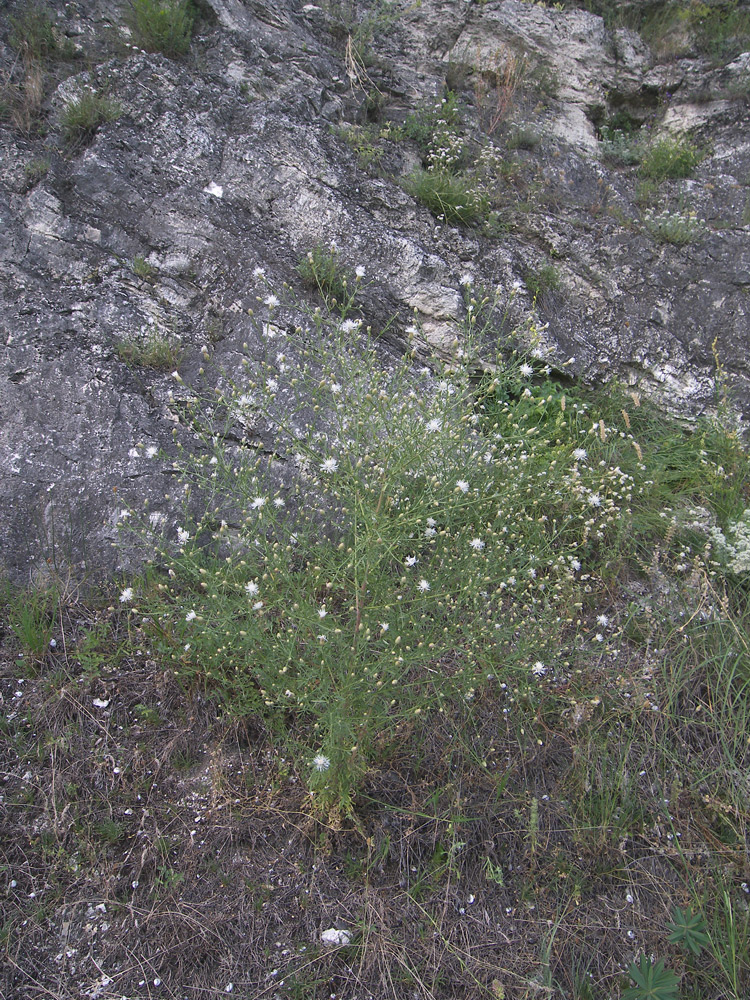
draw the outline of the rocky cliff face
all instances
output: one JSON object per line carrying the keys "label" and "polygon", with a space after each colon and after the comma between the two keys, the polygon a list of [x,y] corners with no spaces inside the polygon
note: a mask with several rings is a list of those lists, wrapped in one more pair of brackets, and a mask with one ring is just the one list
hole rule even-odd
{"label": "rocky cliff face", "polygon": [[[667,58],[632,29],[610,25],[588,11],[507,0],[477,4],[460,0],[385,3],[201,0],[188,53],[178,59],[139,49],[125,2],[81,0],[50,16],[54,40],[36,54],[23,45],[29,7],[18,2],[0,16],[2,257],[0,296],[0,531],[4,568],[19,580],[51,561],[80,573],[123,565],[113,544],[122,508],[143,499],[169,514],[174,442],[190,440],[180,414],[188,386],[241,372],[242,343],[254,348],[262,322],[288,330],[322,300],[303,283],[297,267],[309,251],[335,243],[342,268],[362,268],[356,313],[397,351],[414,324],[422,356],[448,351],[463,329],[468,302],[462,277],[497,298],[497,333],[505,335],[533,312],[543,330],[544,361],[563,376],[602,381],[617,377],[687,418],[715,405],[716,360],[724,367],[739,420],[750,416],[750,240],[750,134],[747,129],[750,53],[711,57],[687,40]],[[425,166],[463,185],[466,205],[433,211],[413,194]],[[71,120],[70,109],[92,92],[100,103],[82,125]],[[685,168],[663,165],[671,150]]]}

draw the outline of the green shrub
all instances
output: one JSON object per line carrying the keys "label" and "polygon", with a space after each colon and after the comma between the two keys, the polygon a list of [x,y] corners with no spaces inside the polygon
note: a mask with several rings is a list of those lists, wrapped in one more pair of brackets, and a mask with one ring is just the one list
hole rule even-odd
{"label": "green shrub", "polygon": [[11,629],[26,654],[34,661],[42,661],[48,650],[54,627],[59,595],[55,589],[43,590],[39,589],[28,594],[19,594],[12,602],[7,620]]}
{"label": "green shrub", "polygon": [[178,367],[181,355],[181,349],[171,339],[155,329],[145,339],[131,338],[121,341],[117,346],[118,356],[128,364],[154,369],[160,371],[173,371]]}
{"label": "green shrub", "polygon": [[446,172],[434,170],[419,170],[405,179],[404,187],[437,217],[449,223],[459,223],[469,224],[482,218],[488,212],[488,198],[465,178]]}
{"label": "green shrub", "polygon": [[698,239],[705,230],[705,223],[697,217],[696,213],[691,211],[677,212],[668,209],[661,212],[646,211],[643,218],[644,224],[649,233],[660,242],[668,243],[678,246],[683,246]]}
{"label": "green shrub", "polygon": [[155,281],[156,269],[142,256],[136,256],[133,260],[132,265],[133,273],[144,280],[151,282]]}
{"label": "green shrub", "polygon": [[643,176],[657,181],[672,179],[685,178],[691,176],[696,166],[704,157],[705,153],[683,136],[671,136],[655,142],[646,149],[641,160],[640,171]]}
{"label": "green shrub", "polygon": [[18,16],[10,18],[9,44],[18,54],[16,73],[12,68],[0,85],[0,121],[8,121],[20,131],[27,134],[43,128],[41,115],[45,80],[45,62],[56,58],[69,58],[75,55],[73,45],[66,40],[61,43],[49,14],[43,7],[31,6]]}
{"label": "green shrub", "polygon": [[722,64],[732,60],[750,46],[750,14],[745,5],[735,0],[717,0],[712,3],[681,0],[677,2],[652,5],[641,26],[641,33],[660,59],[669,59],[696,52],[708,57],[714,64]]}
{"label": "green shrub", "polygon": [[329,308],[337,308],[344,319],[353,306],[358,284],[364,274],[359,272],[352,277],[339,259],[338,249],[332,244],[328,246],[319,244],[304,255],[297,267],[297,271],[307,287],[321,294]]}
{"label": "green shrub", "polygon": [[625,990],[622,994],[623,1000],[677,1000],[677,991],[679,987],[679,977],[671,970],[666,968],[663,960],[654,961],[646,955],[641,955],[639,965],[632,961],[627,972],[636,985]]}
{"label": "green shrub", "polygon": [[557,290],[560,286],[560,279],[557,271],[555,267],[551,265],[544,265],[540,269],[527,271],[524,277],[524,282],[531,295],[535,297],[539,297],[550,291]]}
{"label": "green shrub", "polygon": [[53,23],[47,11],[42,7],[32,6],[19,16],[10,18],[11,32],[9,38],[11,46],[25,59],[31,59],[38,61],[54,56],[60,51]]}
{"label": "green shrub", "polygon": [[[170,575],[164,588],[138,603],[151,624],[149,640],[187,685],[206,684],[232,714],[261,713],[293,736],[316,801],[347,809],[385,734],[435,713],[469,704],[499,671],[510,686],[543,678],[557,627],[583,592],[577,576],[599,548],[611,555],[627,532],[638,483],[612,454],[597,420],[549,382],[532,391],[533,374],[544,366],[522,355],[497,355],[496,373],[477,385],[472,336],[484,343],[491,333],[469,321],[462,356],[436,374],[415,364],[409,353],[396,362],[383,360],[353,320],[331,323],[317,312],[312,330],[299,329],[284,343],[301,359],[291,380],[273,359],[248,359],[247,377],[217,401],[229,427],[271,425],[279,453],[289,454],[292,477],[283,488],[246,448],[237,449],[235,432],[217,438],[217,409],[196,398],[191,411],[204,448],[183,466],[187,480],[208,498],[205,518],[147,536]],[[627,441],[623,453],[636,463],[634,447]],[[313,405],[319,420],[309,423]]]}
{"label": "green shrub", "polygon": [[79,97],[68,102],[61,115],[61,124],[64,138],[67,142],[72,143],[93,136],[101,125],[114,120],[121,115],[121,107],[101,92],[85,91]]}
{"label": "green shrub", "polygon": [[631,132],[606,126],[601,128],[600,156],[606,162],[625,166],[638,164],[641,159],[641,151],[638,137]]}
{"label": "green shrub", "polygon": [[537,149],[541,142],[541,138],[538,132],[532,128],[527,126],[522,126],[513,130],[509,136],[507,142],[507,147],[509,150],[518,149],[533,151]]}
{"label": "green shrub", "polygon": [[132,30],[135,43],[148,52],[159,52],[171,58],[177,58],[185,55],[189,50],[195,15],[194,8],[190,0],[133,0],[131,13],[128,22]]}
{"label": "green shrub", "polygon": [[46,159],[34,159],[24,166],[24,174],[28,188],[32,187],[46,176],[50,168],[50,162]]}

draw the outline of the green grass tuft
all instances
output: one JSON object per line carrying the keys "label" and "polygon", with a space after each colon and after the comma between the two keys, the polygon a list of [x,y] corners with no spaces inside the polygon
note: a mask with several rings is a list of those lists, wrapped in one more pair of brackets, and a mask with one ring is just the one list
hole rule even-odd
{"label": "green grass tuft", "polygon": [[190,0],[133,0],[128,21],[135,43],[148,52],[159,52],[174,59],[184,56],[189,51],[195,16],[195,10]]}
{"label": "green grass tuft", "polygon": [[65,141],[70,144],[92,137],[103,124],[116,120],[122,113],[120,106],[105,94],[101,92],[84,91],[76,98],[69,101],[66,105],[61,115],[61,125]]}

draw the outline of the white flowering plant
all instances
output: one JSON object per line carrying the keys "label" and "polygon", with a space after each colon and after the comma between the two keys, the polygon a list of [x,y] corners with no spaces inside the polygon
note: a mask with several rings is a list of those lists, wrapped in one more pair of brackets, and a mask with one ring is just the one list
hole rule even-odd
{"label": "white flowering plant", "polygon": [[[194,400],[194,427],[203,447],[198,457],[177,463],[186,486],[186,510],[198,496],[205,515],[170,532],[156,525],[157,559],[169,575],[149,616],[151,639],[185,685],[206,687],[234,715],[261,714],[299,747],[299,757],[313,760],[305,779],[316,803],[347,812],[387,735],[434,712],[454,711],[503,686],[531,700],[557,683],[565,650],[576,644],[583,606],[595,598],[599,576],[633,540],[635,511],[652,488],[628,415],[600,417],[552,377],[538,322],[532,317],[517,332],[515,351],[502,346],[482,375],[476,349],[485,349],[495,314],[490,301],[474,304],[470,288],[465,329],[452,358],[423,365],[410,350],[396,356],[354,320],[320,314],[246,359],[244,377],[234,385],[225,381],[213,408]],[[604,645],[607,617],[599,615],[591,645]],[[273,448],[248,447],[247,437],[260,429]],[[257,317],[261,336],[269,337],[269,323]],[[266,303],[270,315],[280,303]]]}

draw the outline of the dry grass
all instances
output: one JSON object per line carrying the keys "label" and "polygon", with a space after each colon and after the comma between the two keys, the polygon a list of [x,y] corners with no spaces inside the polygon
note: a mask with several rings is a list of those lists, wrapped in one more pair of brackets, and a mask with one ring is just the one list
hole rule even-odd
{"label": "dry grass", "polygon": [[[358,998],[505,998],[619,996],[623,968],[639,950],[663,956],[694,985],[701,981],[664,937],[672,906],[687,904],[699,884],[710,907],[716,886],[750,878],[744,849],[749,803],[726,803],[710,774],[721,769],[723,749],[698,721],[679,725],[680,745],[669,712],[646,712],[641,699],[648,662],[639,643],[632,641],[629,677],[608,672],[606,661],[586,673],[587,703],[571,685],[548,689],[536,704],[514,704],[510,694],[483,695],[473,707],[404,726],[381,747],[350,817],[317,814],[284,744],[256,719],[224,721],[199,692],[180,690],[169,671],[132,642],[134,623],[126,611],[72,601],[54,615],[56,645],[41,662],[27,667],[5,638],[0,685],[4,702],[2,757],[3,794],[2,991],[4,997],[180,997],[184,995],[253,997]],[[691,700],[710,709],[701,679],[692,668],[675,690],[686,715]],[[324,947],[319,934],[328,927],[349,929],[349,946]],[[698,754],[709,780],[695,786],[683,764]],[[626,681],[634,693],[632,708],[623,708],[617,692]],[[84,644],[93,631],[101,642]]]}

